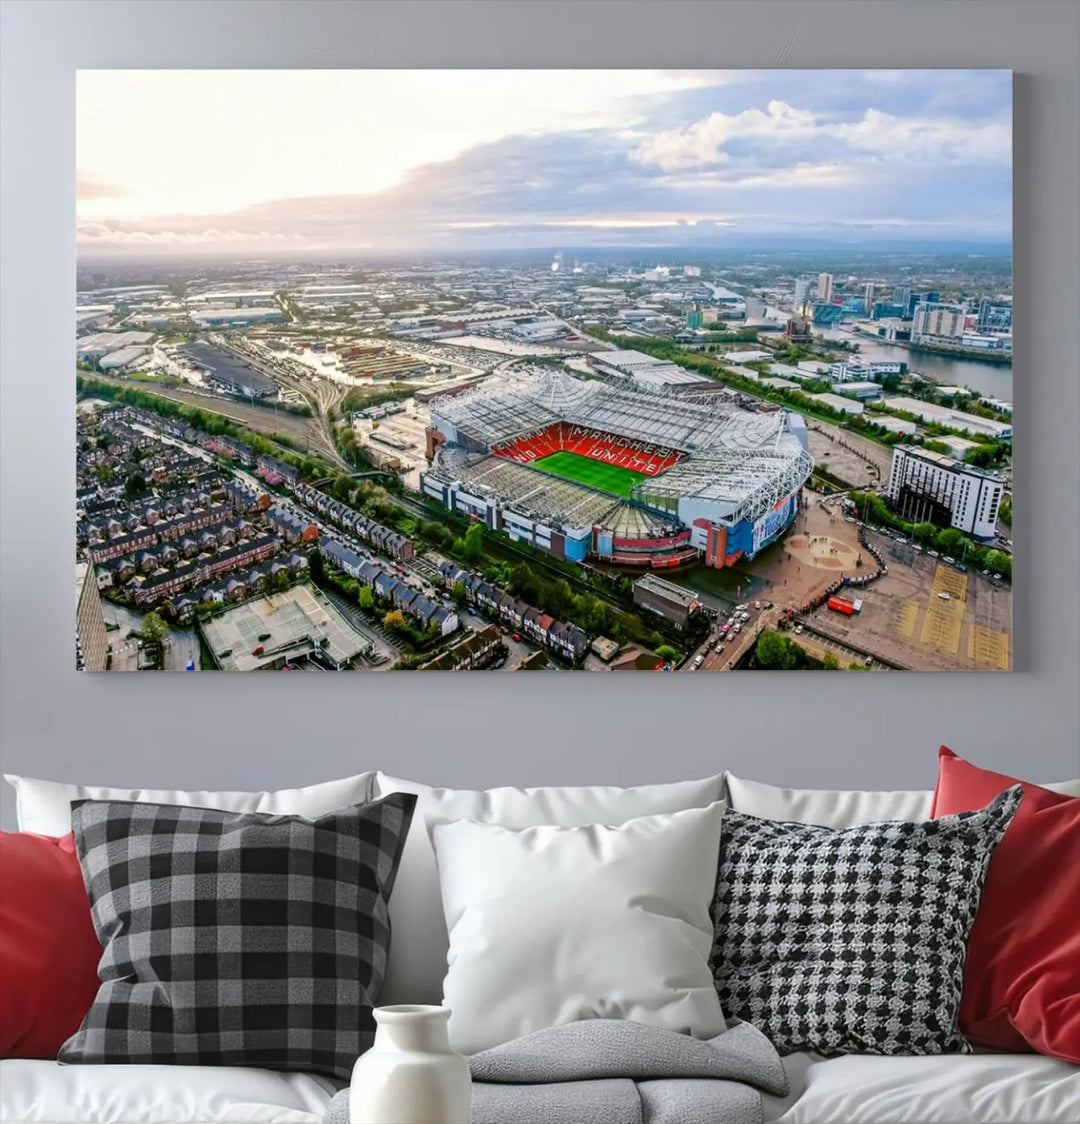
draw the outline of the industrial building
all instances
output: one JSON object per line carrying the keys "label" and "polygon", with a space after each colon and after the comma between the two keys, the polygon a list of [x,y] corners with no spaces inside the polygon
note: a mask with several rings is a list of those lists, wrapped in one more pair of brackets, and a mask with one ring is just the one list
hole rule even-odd
{"label": "industrial building", "polygon": [[854,399],[831,393],[820,393],[807,395],[814,401],[842,413],[861,414],[865,411],[862,403]]}
{"label": "industrial building", "polygon": [[853,397],[862,401],[876,399],[881,396],[881,385],[875,382],[854,380],[852,381],[840,381],[832,384],[833,392],[845,396]]}
{"label": "industrial building", "polygon": [[150,349],[145,346],[129,346],[110,353],[104,356],[98,360],[98,366],[101,371],[118,370],[130,366],[145,357]]}
{"label": "industrial building", "polygon": [[681,625],[685,624],[691,613],[700,607],[700,601],[694,592],[660,578],[653,574],[646,574],[635,582],[633,588],[633,600],[635,605],[676,624]]}
{"label": "industrial building", "polygon": [[103,332],[81,338],[76,340],[76,360],[99,363],[106,357],[129,348],[139,348],[144,350],[154,343],[155,336],[153,332],[129,331],[121,332]]}
{"label": "industrial building", "polygon": [[999,474],[969,466],[946,455],[914,446],[898,445],[893,449],[893,459],[887,494],[894,508],[900,516],[912,522],[929,522],[941,527],[954,527],[981,541],[993,541],[1004,483]]}
{"label": "industrial building", "polygon": [[892,410],[911,414],[922,422],[933,422],[989,440],[1011,438],[1013,430],[1011,423],[985,418],[956,409],[942,406],[903,396],[887,398],[883,403]]}
{"label": "industrial building", "polygon": [[247,325],[254,323],[281,322],[285,317],[280,308],[272,307],[218,307],[201,309],[192,311],[191,317],[194,322],[202,326],[217,326],[229,324]]}
{"label": "industrial building", "polygon": [[669,386],[682,386],[701,383],[709,385],[712,381],[708,377],[688,370],[674,363],[634,350],[614,350],[597,353],[588,357],[587,363],[598,373],[622,380],[628,379],[643,389],[656,391]]}
{"label": "industrial building", "polygon": [[874,415],[872,421],[878,426],[890,432],[906,436],[914,436],[918,430],[917,424],[912,421],[887,415]]}
{"label": "industrial building", "polygon": [[[507,373],[461,393],[432,400],[428,453],[432,466],[421,478],[422,492],[453,510],[562,558],[579,561],[591,555],[616,564],[653,569],[697,560],[718,568],[755,555],[784,531],[797,513],[800,491],[812,468],[803,418],[787,411],[748,413],[711,386],[660,395],[596,380],[580,380],[560,371]],[[620,493],[550,473],[542,463],[559,452],[627,471],[633,486]]]}

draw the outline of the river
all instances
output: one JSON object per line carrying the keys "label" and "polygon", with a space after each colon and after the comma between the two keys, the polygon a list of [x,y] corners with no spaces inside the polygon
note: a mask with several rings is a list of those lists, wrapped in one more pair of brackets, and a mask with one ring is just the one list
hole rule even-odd
{"label": "river", "polygon": [[[905,347],[887,343],[847,327],[814,331],[828,340],[859,344],[858,358],[867,361],[906,361],[911,370],[925,375],[940,385],[969,387],[984,396],[1013,402],[1012,367],[965,358],[954,358],[938,354],[911,350]],[[790,312],[769,307],[766,311],[767,317],[785,320],[790,316]]]}
{"label": "river", "polygon": [[866,334],[845,329],[830,329],[822,333],[827,339],[842,340],[859,344],[859,358],[868,361],[906,361],[910,369],[925,375],[941,385],[964,386],[977,391],[984,396],[1012,402],[1012,366],[990,363],[968,358],[954,358],[939,354],[912,350],[876,339]]}

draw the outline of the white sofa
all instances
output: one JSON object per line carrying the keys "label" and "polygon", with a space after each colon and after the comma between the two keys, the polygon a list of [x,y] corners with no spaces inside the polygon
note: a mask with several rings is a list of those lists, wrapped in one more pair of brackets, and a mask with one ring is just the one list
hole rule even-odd
{"label": "white sofa", "polygon": [[[1032,1054],[975,1053],[961,1056],[891,1058],[859,1055],[828,1059],[797,1053],[784,1059],[791,1086],[788,1097],[764,1097],[765,1121],[778,1124],[1076,1124],[1080,1119],[1080,1067]],[[168,1066],[62,1066],[47,1060],[0,1059],[0,1124],[320,1124],[325,1106],[339,1085],[326,1077],[243,1068]],[[838,826],[878,819],[926,819],[931,801],[928,792],[846,793],[775,788],[726,775],[722,786],[732,807],[758,815]],[[558,814],[558,790],[538,790],[539,811],[522,810],[532,793],[502,789],[503,794],[458,794],[473,815],[495,818],[509,805],[513,818]],[[1052,786],[1080,797],[1080,780]],[[590,793],[586,808],[605,790],[576,790]],[[409,919],[398,914],[394,923],[400,929]],[[20,791],[20,816],[26,794]],[[409,987],[399,976],[398,987]]]}

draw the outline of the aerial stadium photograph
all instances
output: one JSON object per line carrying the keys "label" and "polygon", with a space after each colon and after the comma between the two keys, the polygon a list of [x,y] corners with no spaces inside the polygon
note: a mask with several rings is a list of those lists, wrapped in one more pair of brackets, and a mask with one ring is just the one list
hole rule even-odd
{"label": "aerial stadium photograph", "polygon": [[[81,670],[284,671],[368,670],[631,671],[1006,671],[1012,668],[1012,73],[998,70],[516,71],[93,71],[79,72],[76,337],[76,664]],[[171,141],[195,119],[180,161]]]}

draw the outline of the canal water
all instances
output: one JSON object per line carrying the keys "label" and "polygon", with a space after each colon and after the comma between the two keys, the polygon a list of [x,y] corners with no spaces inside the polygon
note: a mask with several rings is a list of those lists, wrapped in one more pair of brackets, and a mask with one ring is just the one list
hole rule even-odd
{"label": "canal water", "polygon": [[822,334],[827,338],[859,344],[858,359],[865,361],[906,361],[910,369],[925,375],[939,385],[964,386],[977,391],[984,396],[1013,402],[1012,366],[912,350],[882,341],[865,334],[844,329],[829,329]]}
{"label": "canal water", "polygon": [[[883,341],[846,327],[814,330],[826,339],[859,345],[858,359],[869,362],[880,361],[902,361],[907,363],[910,370],[923,374],[940,385],[968,387],[984,396],[1013,402],[1012,366],[913,350]],[[783,322],[791,315],[790,311],[770,307],[766,309],[767,317]]]}

